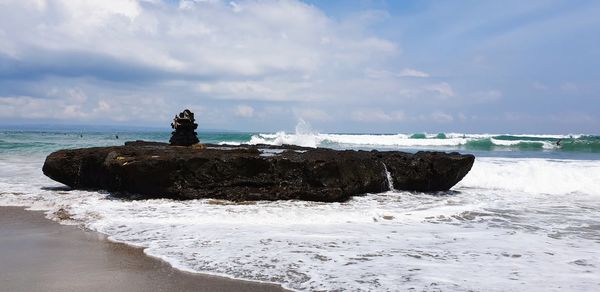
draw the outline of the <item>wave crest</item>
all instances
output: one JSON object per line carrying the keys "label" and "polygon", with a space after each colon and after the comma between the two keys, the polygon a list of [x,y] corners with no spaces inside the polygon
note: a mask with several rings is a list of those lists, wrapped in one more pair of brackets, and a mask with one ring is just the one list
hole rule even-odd
{"label": "wave crest", "polygon": [[478,150],[482,151],[503,150],[519,150],[532,151],[553,150],[596,153],[600,152],[600,136],[568,135],[511,135],[477,134],[446,133],[430,134],[425,133],[407,134],[322,134],[312,130],[308,124],[301,122],[294,133],[288,133],[281,131],[273,134],[269,133],[254,134],[247,143],[252,144],[282,145],[287,144],[309,147],[328,147],[332,148],[373,147],[414,148],[443,148],[453,150]]}
{"label": "wave crest", "polygon": [[469,173],[456,187],[505,190],[516,192],[522,192],[534,194],[567,194],[580,193],[600,195],[600,163],[596,161],[576,160],[553,160],[529,158],[525,159],[495,158],[477,158],[473,167]]}

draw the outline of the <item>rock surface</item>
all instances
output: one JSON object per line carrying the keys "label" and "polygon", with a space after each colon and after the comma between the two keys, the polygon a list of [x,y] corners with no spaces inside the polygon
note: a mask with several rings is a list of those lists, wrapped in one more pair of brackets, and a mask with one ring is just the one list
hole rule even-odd
{"label": "rock surface", "polygon": [[170,139],[170,144],[177,146],[190,146],[199,143],[199,140],[195,131],[198,126],[195,122],[194,113],[187,109],[186,109],[178,115],[176,115],[171,125],[174,130]]}
{"label": "rock surface", "polygon": [[245,145],[233,147],[210,145],[203,147],[177,147],[162,143],[137,141],[127,143],[123,146],[62,150],[52,153],[47,157],[43,167],[44,174],[57,181],[76,189],[103,189],[123,195],[133,195],[139,198],[162,198],[185,199],[213,198],[238,201],[251,200],[278,200],[293,199],[332,202],[344,201],[355,195],[384,192],[390,189],[387,170],[391,176],[395,189],[427,192],[448,190],[465,176],[473,165],[474,156],[455,153],[429,152],[420,152],[413,154],[395,151],[390,152],[317,149],[292,146]]}

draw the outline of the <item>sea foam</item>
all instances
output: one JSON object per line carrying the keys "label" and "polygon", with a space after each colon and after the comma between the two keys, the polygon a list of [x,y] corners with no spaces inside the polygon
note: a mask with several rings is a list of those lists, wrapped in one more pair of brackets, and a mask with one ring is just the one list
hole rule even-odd
{"label": "sea foam", "polygon": [[344,203],[325,203],[290,201],[237,204],[214,200],[175,201],[163,200],[126,201],[113,198],[107,193],[66,189],[44,177],[40,171],[43,156],[0,157],[0,205],[20,205],[47,212],[50,218],[57,220],[56,211],[63,208],[71,217],[61,223],[75,224],[107,234],[110,239],[145,248],[147,254],[161,258],[181,270],[216,274],[236,278],[274,282],[295,290],[390,291],[415,289],[420,290],[467,291],[472,290],[499,291],[513,290],[554,291],[568,290],[593,291],[597,289],[600,264],[597,249],[600,238],[600,209],[599,161],[495,158],[477,158],[473,169],[453,191],[435,194],[392,192],[361,196]]}
{"label": "sea foam", "polygon": [[464,134],[456,133],[442,134],[374,134],[322,134],[315,131],[309,131],[290,133],[281,131],[276,133],[265,133],[252,135],[247,144],[259,144],[278,145],[289,144],[310,147],[327,147],[340,149],[365,147],[409,149],[470,150],[479,150],[483,151],[494,150],[524,150],[533,151],[538,150],[545,151],[558,150],[596,153],[600,152],[600,138],[596,136],[572,135],[510,135],[488,134]]}
{"label": "sea foam", "polygon": [[521,192],[533,194],[548,194],[565,195],[581,193],[591,195],[600,195],[600,161],[570,160],[554,160],[531,158],[516,159],[506,158],[478,158],[470,173],[459,183],[459,187],[468,187]]}

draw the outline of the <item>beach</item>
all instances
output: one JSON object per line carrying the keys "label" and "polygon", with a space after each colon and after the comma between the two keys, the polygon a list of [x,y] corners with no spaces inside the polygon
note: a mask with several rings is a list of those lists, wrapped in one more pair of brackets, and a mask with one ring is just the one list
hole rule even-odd
{"label": "beach", "polygon": [[[26,207],[28,211],[1,208],[0,229],[1,281],[7,291],[82,290],[80,285],[107,290],[224,291],[272,287],[254,283],[274,283],[294,291],[432,291],[597,291],[600,286],[600,259],[598,251],[600,216],[600,142],[599,137],[588,135],[518,135],[453,133],[437,134],[400,134],[202,133],[198,137],[206,144],[290,144],[346,150],[401,150],[413,153],[422,150],[456,151],[475,154],[476,160],[470,172],[448,192],[425,193],[394,190],[382,193],[358,195],[345,202],[326,203],[296,200],[237,202],[207,199],[187,200],[154,199],[140,200],[123,199],[105,191],[71,189],[45,176],[41,169],[48,154],[56,150],[116,145],[135,140],[167,141],[169,132],[122,132],[118,141],[111,132],[30,132],[0,131],[0,206]],[[243,279],[254,282],[242,285],[228,279]],[[226,278],[206,277],[206,273]],[[117,285],[141,285],[121,288]]]}
{"label": "beach", "polygon": [[0,0],[0,291],[204,291],[391,292],[400,291],[487,292],[525,291],[530,292],[600,292],[600,23],[600,1],[539,1],[329,0]]}
{"label": "beach", "polygon": [[183,272],[172,268],[168,263],[145,255],[142,249],[108,241],[101,233],[84,230],[75,226],[61,225],[45,218],[42,212],[27,211],[19,207],[0,207],[0,275],[1,291],[248,291],[286,291],[278,285],[236,280],[221,277]]}

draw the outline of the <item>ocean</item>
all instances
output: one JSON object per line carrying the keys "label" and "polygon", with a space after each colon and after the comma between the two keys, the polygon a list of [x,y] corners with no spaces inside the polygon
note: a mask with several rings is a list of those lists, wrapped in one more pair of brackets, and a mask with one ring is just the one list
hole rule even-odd
{"label": "ocean", "polygon": [[[72,190],[43,176],[41,169],[46,156],[57,149],[115,145],[132,140],[168,141],[171,132],[101,131],[0,131],[0,206],[24,206],[46,212],[48,218],[106,234],[111,240],[145,248],[145,254],[163,259],[180,270],[220,275],[235,278],[279,283],[289,289],[301,291],[600,291],[600,136],[582,134],[562,135],[518,135],[450,133],[360,134],[323,134],[300,128],[294,133],[261,133],[199,132],[201,142],[234,145],[246,143],[284,144],[341,149],[360,149],[397,150],[412,152],[423,150],[455,151],[475,154],[476,160],[471,172],[449,192],[427,193],[396,191],[358,196],[345,203],[326,203],[294,201],[236,203],[214,200],[175,201],[162,199],[129,201],[115,198],[106,192]],[[60,220],[65,211],[69,218]]]}

